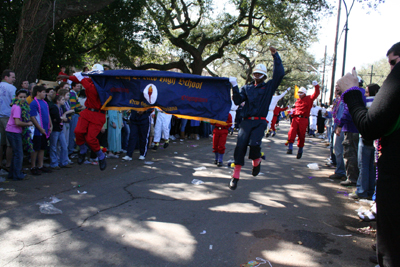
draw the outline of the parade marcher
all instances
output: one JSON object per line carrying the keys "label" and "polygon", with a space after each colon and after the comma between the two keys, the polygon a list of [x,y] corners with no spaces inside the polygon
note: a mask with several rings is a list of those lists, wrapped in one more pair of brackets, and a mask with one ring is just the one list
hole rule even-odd
{"label": "parade marcher", "polygon": [[232,103],[230,112],[229,112],[232,118],[232,124],[230,128],[229,129],[230,135],[232,135],[235,127],[235,123],[236,115],[238,107],[239,106],[235,104],[233,100],[231,100]]}
{"label": "parade marcher", "polygon": [[279,95],[274,95],[271,100],[271,102],[269,106],[269,109],[267,117],[268,124],[267,129],[267,138],[269,135],[269,129],[271,128],[271,124],[274,116],[274,110],[279,100],[283,98],[287,93],[288,92],[289,92],[291,88],[289,86],[283,93]]}
{"label": "parade marcher", "polygon": [[398,226],[400,225],[400,203],[397,198],[400,190],[400,174],[398,170],[398,165],[400,161],[400,155],[399,151],[400,147],[400,111],[399,107],[400,99],[400,42],[393,45],[387,52],[388,63],[390,64],[391,70],[374,99],[369,109],[366,108],[363,99],[363,94],[358,85],[356,69],[353,69],[353,74],[348,73],[343,78],[339,79],[337,83],[343,93],[342,98],[347,105],[354,122],[361,135],[367,140],[371,140],[380,139],[381,153],[378,160],[378,173],[376,191],[377,217],[377,254],[379,266],[387,267],[390,266],[398,266],[400,261],[400,230]]}
{"label": "parade marcher", "polygon": [[214,162],[218,167],[222,167],[223,165],[223,157],[225,153],[225,146],[227,139],[228,133],[228,129],[231,127],[232,123],[232,117],[230,113],[229,112],[227,122],[226,120],[227,126],[218,124],[213,125],[215,126],[213,132],[213,151],[215,154],[215,162]]}
{"label": "parade marcher", "polygon": [[317,124],[318,112],[322,109],[318,106],[317,106],[315,102],[314,102],[310,111],[310,130],[309,135],[312,136],[316,137],[315,132],[316,134],[317,128]]}
{"label": "parade marcher", "polygon": [[286,145],[288,145],[287,154],[293,154],[293,144],[297,134],[298,138],[298,142],[297,144],[298,148],[297,159],[300,159],[302,156],[305,139],[306,130],[308,125],[308,119],[313,102],[320,94],[319,86],[317,82],[313,80],[313,83],[315,90],[313,94],[309,96],[306,96],[306,92],[307,92],[305,88],[301,87],[298,92],[299,97],[295,103],[295,110],[293,111],[292,120],[291,126],[288,133],[288,140]]}
{"label": "parade marcher", "polygon": [[262,139],[268,123],[266,118],[271,100],[274,93],[282,81],[284,74],[284,70],[281,59],[277,51],[274,47],[269,47],[274,60],[274,67],[272,79],[265,83],[267,76],[267,71],[265,65],[261,64],[257,65],[253,72],[254,82],[244,86],[239,90],[236,78],[232,77],[229,79],[232,85],[233,95],[233,99],[236,105],[240,105],[242,102],[246,102],[241,112],[243,120],[240,125],[237,142],[234,153],[235,167],[229,186],[230,190],[235,190],[239,179],[241,169],[244,164],[244,160],[247,150],[247,146],[250,146],[249,158],[252,159],[253,170],[251,175],[256,176],[260,173],[261,155],[261,147]]}
{"label": "parade marcher", "polygon": [[288,108],[289,107],[282,108],[278,106],[276,106],[273,113],[274,114],[273,117],[271,124],[271,135],[272,137],[276,135],[276,130],[275,125],[277,124],[278,120],[278,118],[281,112],[287,110]]}
{"label": "parade marcher", "polygon": [[151,119],[151,115],[154,109],[149,109],[145,111],[138,111],[132,110],[130,117],[130,134],[127,149],[127,154],[121,159],[129,161],[132,160],[132,156],[136,145],[139,141],[139,147],[140,153],[139,160],[144,160],[147,154],[148,148],[149,138],[151,127],[150,128],[152,117]]}
{"label": "parade marcher", "polygon": [[[105,155],[101,149],[97,137],[106,121],[106,112],[100,109],[102,107],[98,93],[92,80],[88,77],[83,77],[81,72],[77,72],[73,76],[65,77],[74,82],[82,84],[86,90],[87,99],[85,103],[86,108],[80,114],[79,120],[74,132],[75,133],[76,143],[80,148],[78,163],[80,165],[84,163],[87,152],[87,146],[96,153],[99,160],[99,164],[100,170],[104,170],[106,167],[106,162]],[[92,70],[102,71],[103,67],[99,64],[95,64]],[[62,79],[66,76],[59,76],[57,77]]]}
{"label": "parade marcher", "polygon": [[153,150],[157,150],[162,136],[163,135],[165,142],[163,147],[166,148],[169,146],[170,127],[170,123],[172,118],[172,114],[167,114],[163,111],[162,110],[158,110],[157,116],[155,124],[154,137],[154,145]]}

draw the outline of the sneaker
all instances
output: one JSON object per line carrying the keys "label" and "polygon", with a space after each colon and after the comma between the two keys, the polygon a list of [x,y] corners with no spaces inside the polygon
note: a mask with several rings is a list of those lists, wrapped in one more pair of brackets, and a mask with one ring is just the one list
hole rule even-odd
{"label": "sneaker", "polygon": [[41,171],[36,167],[30,169],[32,175],[37,176],[37,175],[41,175]]}
{"label": "sneaker", "polygon": [[154,145],[152,149],[155,151],[158,149],[158,145]]}
{"label": "sneaker", "polygon": [[357,200],[360,198],[357,194],[358,193],[352,192],[354,193],[351,193],[347,196],[350,198]]}
{"label": "sneaker", "polygon": [[139,160],[145,160],[145,157],[142,155],[140,155]]}
{"label": "sneaker", "polygon": [[357,184],[349,180],[347,180],[345,181],[340,182],[340,185],[345,186],[354,186]]}
{"label": "sneaker", "polygon": [[119,156],[115,154],[111,153],[109,153],[107,157],[108,158],[119,158]]}
{"label": "sneaker", "polygon": [[232,178],[229,184],[229,188],[232,190],[235,190],[237,188],[237,184],[239,180],[240,179],[234,178],[232,176]]}
{"label": "sneaker", "polygon": [[169,142],[165,142],[167,143],[164,143],[163,147],[166,148],[169,146]]}
{"label": "sneaker", "polygon": [[133,160],[132,159],[132,157],[130,157],[126,155],[126,156],[123,157],[122,160],[129,161]]}
{"label": "sneaker", "polygon": [[127,150],[122,149],[121,152],[123,153],[127,153]]}
{"label": "sneaker", "polygon": [[54,166],[56,167],[50,167],[51,170],[58,170],[62,169],[58,166]]}
{"label": "sneaker", "polygon": [[175,141],[176,139],[176,137],[172,135],[171,135],[169,139],[172,139],[170,140]]}
{"label": "sneaker", "polygon": [[68,160],[69,164],[72,165],[75,163],[69,159]]}
{"label": "sneaker", "polygon": [[345,175],[342,175],[334,173],[335,174],[330,175],[329,178],[332,179],[338,179],[345,180],[347,179]]}
{"label": "sneaker", "polygon": [[53,171],[48,168],[44,166],[40,168],[37,168],[43,173],[50,173]]}

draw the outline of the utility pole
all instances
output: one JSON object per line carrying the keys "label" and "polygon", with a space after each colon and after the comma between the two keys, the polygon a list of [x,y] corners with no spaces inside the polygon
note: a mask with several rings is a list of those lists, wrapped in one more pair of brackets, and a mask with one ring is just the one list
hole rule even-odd
{"label": "utility pole", "polygon": [[335,89],[335,76],[336,66],[337,52],[338,40],[338,36],[340,20],[341,2],[342,0],[339,1],[337,20],[336,33],[334,48],[333,63],[332,70],[331,89],[330,98],[330,102],[328,103],[332,104],[333,102],[333,97]]}
{"label": "utility pole", "polygon": [[[343,0],[346,11],[346,15],[345,30],[344,28],[345,32],[344,49],[343,61],[342,70],[342,76],[346,75],[345,74],[345,65],[346,59],[347,45],[347,41],[348,27],[348,21],[349,13],[350,13],[347,7],[345,0]],[[354,1],[353,2],[354,4]]]}
{"label": "utility pole", "polygon": [[322,86],[321,91],[322,89],[321,100],[323,102],[325,94],[326,94],[327,90],[325,88],[325,83],[324,85],[325,78],[325,74],[326,58],[327,50],[327,46],[325,46],[324,61],[323,69]]}
{"label": "utility pole", "polygon": [[367,73],[370,74],[370,84],[372,84],[372,76],[375,76],[375,73],[373,73],[373,65],[371,65],[371,73]]}

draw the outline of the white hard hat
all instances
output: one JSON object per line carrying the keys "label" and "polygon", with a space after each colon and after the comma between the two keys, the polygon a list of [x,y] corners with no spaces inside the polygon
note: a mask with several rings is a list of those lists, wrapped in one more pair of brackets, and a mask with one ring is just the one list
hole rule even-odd
{"label": "white hard hat", "polygon": [[264,74],[266,76],[267,76],[267,72],[266,68],[264,64],[260,64],[256,65],[256,66],[253,71],[253,73],[257,73]]}
{"label": "white hard hat", "polygon": [[307,90],[303,87],[301,87],[298,91],[298,93],[302,93],[306,94],[307,92]]}
{"label": "white hard hat", "polygon": [[103,71],[104,69],[102,65],[100,64],[94,64],[92,68],[93,71]]}

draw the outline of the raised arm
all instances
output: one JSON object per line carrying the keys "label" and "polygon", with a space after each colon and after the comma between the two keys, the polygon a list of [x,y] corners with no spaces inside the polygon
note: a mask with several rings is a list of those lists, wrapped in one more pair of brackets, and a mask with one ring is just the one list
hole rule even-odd
{"label": "raised arm", "polygon": [[245,92],[244,87],[241,88],[240,93],[238,88],[237,79],[234,77],[230,77],[229,80],[232,86],[233,96],[232,98],[235,104],[238,105],[247,100],[247,96]]}

